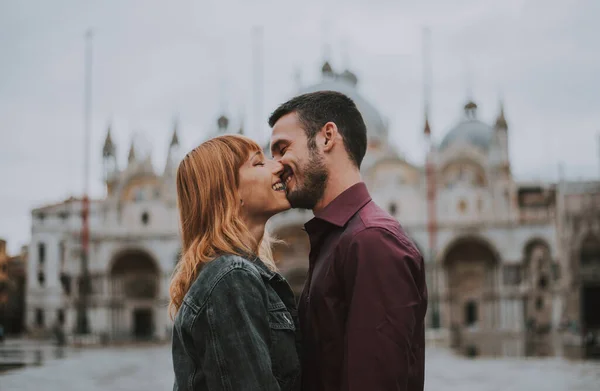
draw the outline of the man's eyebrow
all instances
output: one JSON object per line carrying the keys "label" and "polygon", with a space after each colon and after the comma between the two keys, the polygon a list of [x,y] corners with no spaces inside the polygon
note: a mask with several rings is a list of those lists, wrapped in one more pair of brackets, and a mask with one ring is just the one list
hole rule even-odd
{"label": "man's eyebrow", "polygon": [[272,151],[270,152],[278,151],[282,142],[282,140],[278,140],[272,144],[270,150]]}

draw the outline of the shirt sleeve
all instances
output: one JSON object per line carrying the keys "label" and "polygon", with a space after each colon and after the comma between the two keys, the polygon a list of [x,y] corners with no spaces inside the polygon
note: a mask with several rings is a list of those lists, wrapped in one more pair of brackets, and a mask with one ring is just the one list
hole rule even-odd
{"label": "shirt sleeve", "polygon": [[423,300],[420,281],[423,273],[423,260],[419,253],[403,239],[383,228],[368,228],[354,236],[347,249],[346,257],[341,257],[345,295],[349,301],[348,315],[346,323],[345,346],[342,379],[342,391],[368,390],[379,391],[390,390],[406,390],[411,366],[415,365],[411,342],[414,337],[416,327],[422,323],[418,318],[423,316],[420,305]]}
{"label": "shirt sleeve", "polygon": [[212,293],[207,309],[208,331],[197,325],[194,329],[195,338],[208,338],[201,363],[208,390],[280,391],[280,387],[273,374],[270,353],[270,332],[267,305],[267,293],[260,276],[256,276],[243,269],[233,269],[219,281]]}

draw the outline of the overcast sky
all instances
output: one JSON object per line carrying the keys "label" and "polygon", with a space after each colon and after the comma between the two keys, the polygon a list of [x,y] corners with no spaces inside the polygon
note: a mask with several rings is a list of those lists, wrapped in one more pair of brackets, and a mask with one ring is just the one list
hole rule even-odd
{"label": "overcast sky", "polygon": [[[460,117],[469,89],[480,108],[478,116],[491,123],[497,114],[500,96],[504,99],[509,128],[512,167],[518,179],[556,178],[558,162],[563,161],[568,177],[596,177],[599,167],[597,134],[600,129],[600,0],[453,0],[410,1],[392,0],[298,1],[276,0],[174,0],[168,1],[0,0],[0,236],[8,239],[12,253],[30,240],[30,209],[82,193],[83,176],[83,119],[84,31],[91,26],[94,30],[92,149],[92,195],[103,196],[101,149],[108,122],[112,123],[120,161],[123,165],[133,135],[150,143],[155,167],[162,169],[175,115],[180,120],[180,139],[186,149],[191,148],[214,128],[217,116],[225,109],[235,127],[243,117],[249,136],[265,140],[269,132],[265,121],[270,111],[296,91],[295,72],[299,69],[303,84],[317,82],[327,45],[334,70],[348,67],[359,76],[359,89],[390,122],[393,143],[413,162],[422,163],[421,138],[422,120],[421,33],[423,25],[431,28],[433,81],[432,132],[439,141]],[[264,26],[264,88],[260,130],[253,114],[252,26]]]}

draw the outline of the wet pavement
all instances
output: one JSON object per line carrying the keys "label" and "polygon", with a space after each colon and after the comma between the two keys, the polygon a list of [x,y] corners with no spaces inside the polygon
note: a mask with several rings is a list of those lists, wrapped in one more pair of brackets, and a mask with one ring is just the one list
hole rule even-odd
{"label": "wet pavement", "polygon": [[[48,355],[42,357],[43,362],[29,365],[21,369],[0,372],[0,391],[10,390],[35,391],[42,389],[48,391],[107,391],[128,391],[171,390],[173,378],[169,345],[155,345],[146,347],[90,348],[79,350],[74,349],[63,351],[64,359],[53,355],[52,345],[44,348]],[[600,391],[600,362],[568,361],[560,358],[540,359],[483,359],[471,360],[462,358],[440,349],[428,349],[427,354],[426,377],[425,389],[429,391],[497,391],[501,390],[522,391],[538,390],[551,391]]]}

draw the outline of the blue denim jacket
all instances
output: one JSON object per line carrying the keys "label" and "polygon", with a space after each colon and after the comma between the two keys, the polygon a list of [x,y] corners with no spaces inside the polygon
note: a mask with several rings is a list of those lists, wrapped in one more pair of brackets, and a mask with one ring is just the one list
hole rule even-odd
{"label": "blue denim jacket", "polygon": [[233,255],[223,255],[205,265],[187,293],[175,318],[172,343],[172,350],[175,378],[174,391],[225,390],[240,391],[300,390],[300,372],[298,322],[294,295],[289,285],[281,275],[268,269],[258,258],[248,259]]}

